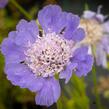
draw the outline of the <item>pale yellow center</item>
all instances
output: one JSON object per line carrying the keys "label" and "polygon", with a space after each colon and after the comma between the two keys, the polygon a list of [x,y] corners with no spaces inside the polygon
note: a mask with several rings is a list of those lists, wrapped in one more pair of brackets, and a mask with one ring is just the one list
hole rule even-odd
{"label": "pale yellow center", "polygon": [[85,30],[86,36],[84,40],[81,42],[84,44],[91,44],[92,45],[100,41],[103,35],[103,29],[101,24],[95,20],[93,19],[81,19],[80,23],[80,27],[81,27]]}

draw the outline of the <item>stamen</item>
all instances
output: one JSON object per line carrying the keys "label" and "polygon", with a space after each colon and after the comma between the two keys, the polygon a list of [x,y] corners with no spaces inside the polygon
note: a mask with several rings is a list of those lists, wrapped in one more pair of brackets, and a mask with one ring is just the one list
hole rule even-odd
{"label": "stamen", "polygon": [[70,59],[72,56],[72,55],[74,48],[74,43],[73,41],[69,41],[65,40],[62,36],[55,34],[57,33],[53,33],[45,34],[43,32],[42,37],[39,37],[34,44],[31,44],[31,45],[27,51],[25,53],[26,57],[27,55],[26,62],[26,63],[31,70],[32,70],[35,75],[40,76],[46,77],[51,75],[55,75],[53,74],[58,73],[62,71],[68,63]]}

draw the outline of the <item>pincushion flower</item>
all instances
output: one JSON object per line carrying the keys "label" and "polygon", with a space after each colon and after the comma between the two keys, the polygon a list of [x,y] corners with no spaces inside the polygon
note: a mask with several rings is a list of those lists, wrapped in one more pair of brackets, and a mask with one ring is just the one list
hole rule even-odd
{"label": "pincushion flower", "polygon": [[66,79],[66,83],[68,82],[72,75],[72,71],[76,73],[79,76],[84,76],[91,70],[93,62],[93,60],[92,56],[88,54],[88,48],[86,47],[82,47],[78,48],[77,49],[76,44],[84,38],[84,30],[78,27],[79,23],[80,20],[78,16],[70,13],[64,12],[63,13],[61,9],[59,6],[55,5],[49,5],[45,7],[38,13],[38,20],[40,25],[40,29],[38,29],[38,27],[36,23],[37,22],[33,20],[29,22],[25,20],[21,20],[16,27],[16,31],[14,31],[10,32],[8,38],[4,39],[1,46],[1,51],[5,58],[5,72],[7,76],[7,77],[12,83],[12,84],[20,86],[22,88],[27,88],[37,94],[35,98],[36,104],[41,105],[49,106],[56,102],[58,99],[60,95],[60,85],[58,79],[55,78],[55,75],[59,75],[60,80],[61,79]]}
{"label": "pincushion flower", "polygon": [[8,1],[9,0],[0,0],[0,8],[3,8],[7,5]]}
{"label": "pincushion flower", "polygon": [[95,58],[96,64],[99,66],[103,66],[101,67],[107,68],[107,56],[109,53],[109,21],[105,21],[106,17],[107,16],[102,16],[104,15],[100,14],[100,8],[97,13],[94,12],[89,10],[85,11],[84,12],[84,13],[81,19],[80,27],[84,28],[86,33],[86,37],[81,43],[84,45],[88,45],[89,47],[89,51]]}

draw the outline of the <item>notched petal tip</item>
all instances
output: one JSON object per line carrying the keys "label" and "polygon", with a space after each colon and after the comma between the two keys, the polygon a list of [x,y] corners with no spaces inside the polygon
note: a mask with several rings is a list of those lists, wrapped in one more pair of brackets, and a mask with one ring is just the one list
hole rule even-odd
{"label": "notched petal tip", "polygon": [[41,90],[37,92],[37,94],[35,98],[36,104],[45,106],[49,107],[50,106],[54,103],[56,103],[60,95],[60,88],[59,81],[58,81],[53,78],[45,78],[45,83]]}
{"label": "notched petal tip", "polygon": [[75,51],[74,56],[71,60],[72,62],[76,62],[78,64],[75,71],[76,75],[80,77],[82,76],[86,76],[88,72],[89,73],[91,71],[93,64],[93,56],[88,54],[88,47],[86,46],[84,46],[79,48]]}
{"label": "notched petal tip", "polygon": [[35,21],[33,20],[32,20],[29,22],[23,19],[22,20],[21,19],[16,27],[16,31],[17,29],[16,33],[15,42],[18,46],[27,47],[29,46],[29,43],[34,43],[36,41],[37,37],[39,34],[39,32],[38,27]]}
{"label": "notched petal tip", "polygon": [[85,33],[84,29],[80,28],[77,29],[77,30],[73,32],[72,40],[73,40],[77,42],[78,42],[84,39],[85,35]]}
{"label": "notched petal tip", "polygon": [[61,72],[59,76],[61,79],[65,79],[65,83],[67,84],[72,76],[73,70],[77,67],[77,63],[69,63],[71,64],[67,65],[66,69],[62,72]]}
{"label": "notched petal tip", "polygon": [[40,11],[39,10],[38,16],[38,20],[45,33],[52,32],[56,32],[56,33],[62,30],[59,29],[61,28],[62,20],[62,12],[61,8],[57,5],[49,5],[45,7]]}

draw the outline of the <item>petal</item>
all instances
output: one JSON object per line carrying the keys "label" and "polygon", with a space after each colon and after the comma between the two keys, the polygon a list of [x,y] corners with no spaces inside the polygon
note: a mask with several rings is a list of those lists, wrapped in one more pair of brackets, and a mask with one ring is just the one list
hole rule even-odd
{"label": "petal", "polygon": [[[71,39],[75,41],[76,40],[78,40],[80,36],[78,36],[78,31],[79,33],[80,31],[80,30],[76,30],[79,24],[80,20],[80,18],[76,15],[74,15],[70,13],[65,13],[64,11],[64,13],[66,17],[65,24],[65,28],[64,37],[69,40],[71,40]],[[82,36],[82,32],[83,33],[81,28],[81,36]],[[75,36],[76,34],[77,36]],[[84,37],[84,36],[83,35],[83,37]]]}
{"label": "petal", "polygon": [[109,54],[109,36],[108,35],[104,35],[106,36],[103,36],[101,43],[105,52],[108,54]]}
{"label": "petal", "polygon": [[96,62],[99,67],[100,65],[104,67],[105,68],[107,68],[107,60],[106,53],[103,49],[102,45],[98,44],[100,45],[97,45],[96,50]]}
{"label": "petal", "polygon": [[99,13],[96,13],[92,11],[86,10],[88,11],[84,11],[83,16],[83,18],[90,19],[95,19],[99,21],[99,22],[103,22],[105,18],[106,17]]}
{"label": "petal", "polygon": [[32,21],[28,22],[25,20],[21,20],[17,26],[16,29],[17,29],[16,33],[15,42],[16,44],[24,47],[28,47],[29,45],[29,43],[34,43],[36,41],[39,30],[38,32],[38,28],[35,21]]}
{"label": "petal", "polygon": [[28,89],[34,92],[36,92],[40,90],[43,86],[45,81],[44,82],[44,78],[40,77],[35,77],[30,81],[28,82],[27,87]]}
{"label": "petal", "polygon": [[96,14],[96,13],[92,11],[86,10],[85,12],[84,10],[83,17],[87,19],[93,18]]}
{"label": "petal", "polygon": [[36,104],[40,105],[49,106],[50,106],[57,101],[60,95],[60,88],[59,81],[58,81],[53,78],[45,78],[45,83],[42,89],[41,90],[37,92],[37,95],[35,99],[36,100]]}
{"label": "petal", "polygon": [[85,56],[88,54],[88,47],[87,46],[83,46],[75,50],[73,57],[72,59],[71,57],[71,62],[73,62],[75,60],[82,60],[80,61],[85,60]]}
{"label": "petal", "polygon": [[69,81],[72,75],[73,71],[77,66],[77,63],[70,63],[63,72],[61,72],[59,76],[62,80],[63,78],[67,80],[65,80],[66,85]]}
{"label": "petal", "polygon": [[37,37],[39,30],[38,32],[38,27],[35,20],[30,20],[32,21],[28,22],[25,20],[21,20],[17,26],[16,27],[17,31],[29,31],[29,34],[30,32],[33,38],[37,38]]}
{"label": "petal", "polygon": [[109,21],[105,22],[103,25],[102,23],[103,29],[103,31],[109,34]]}
{"label": "petal", "polygon": [[[20,64],[6,64],[5,69],[5,73],[6,73],[8,78],[14,85],[18,85],[22,86],[22,82],[20,85],[20,82],[22,78],[23,77],[24,77],[30,74],[30,72],[28,68],[24,65]],[[18,78],[18,79],[17,80],[17,78]]]}
{"label": "petal", "polygon": [[93,57],[92,56],[88,54],[88,47],[84,46],[79,48],[74,52],[73,58],[72,56],[71,62],[74,63],[74,62],[78,64],[77,65],[75,72],[77,76],[82,76],[82,75],[86,76],[87,73],[91,71],[93,63]]}
{"label": "petal", "polygon": [[2,54],[6,57],[5,58],[6,63],[16,63],[17,62],[18,63],[22,61],[24,61],[25,57],[24,52],[25,48],[17,46],[14,42],[15,34],[15,32],[10,32],[9,35],[9,37],[3,40],[3,41],[1,45],[1,50]]}
{"label": "petal", "polygon": [[15,37],[15,35],[16,35],[14,31],[12,32],[10,32],[8,38],[5,38],[2,43],[1,46],[1,48],[2,54],[6,55],[7,54],[12,50],[11,47],[12,45],[13,47],[13,41]]}
{"label": "petal", "polygon": [[80,20],[79,16],[75,15],[71,13],[68,13],[64,12],[63,15],[64,13],[66,17],[65,21],[66,20],[65,24],[66,22],[66,26],[68,30],[71,29],[74,31],[78,26],[80,22]]}
{"label": "petal", "polygon": [[45,7],[40,11],[39,10],[38,17],[39,22],[43,29],[46,33],[52,31],[52,32],[56,32],[56,33],[62,30],[59,29],[61,28],[63,27],[61,27],[63,23],[62,18],[62,12],[60,7],[56,5],[49,5]]}
{"label": "petal", "polygon": [[77,42],[83,40],[85,36],[85,31],[81,28],[79,28],[73,32],[72,39],[73,40]]}
{"label": "petal", "polygon": [[42,87],[44,83],[44,82],[43,78],[38,77],[34,77],[36,76],[30,71],[26,65],[20,64],[7,64],[5,67],[5,73],[7,74],[7,78],[12,82],[12,84],[20,86],[22,88],[27,88],[32,91],[34,92],[39,91]]}
{"label": "petal", "polygon": [[9,0],[0,0],[0,8],[3,8],[7,5],[8,1]]}
{"label": "petal", "polygon": [[[39,12],[38,17],[39,22],[46,33],[50,32],[54,32],[60,34],[58,33],[62,33],[65,38],[69,40],[72,39],[77,40],[81,40],[83,36],[82,35],[83,35],[83,31],[81,29],[81,32],[80,31],[80,30],[77,30],[79,31],[74,33],[78,36],[74,36],[73,32],[73,30],[74,32],[79,24],[80,18],[76,15],[74,15],[71,13],[62,12],[61,8],[59,6],[55,5],[48,5]],[[78,34],[78,33],[82,33],[81,34],[81,36]]]}
{"label": "petal", "polygon": [[77,76],[81,77],[82,76],[86,76],[88,73],[89,72],[91,71],[93,63],[93,59],[91,55],[86,55],[86,60],[78,62],[78,65],[76,69],[76,72],[75,72]]}
{"label": "petal", "polygon": [[96,14],[97,21],[98,20],[101,24],[104,20],[105,18],[106,17],[101,14]]}

